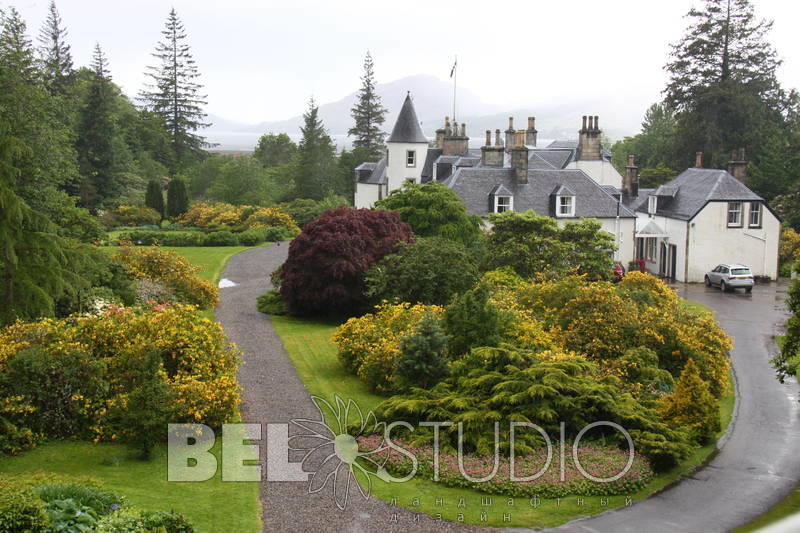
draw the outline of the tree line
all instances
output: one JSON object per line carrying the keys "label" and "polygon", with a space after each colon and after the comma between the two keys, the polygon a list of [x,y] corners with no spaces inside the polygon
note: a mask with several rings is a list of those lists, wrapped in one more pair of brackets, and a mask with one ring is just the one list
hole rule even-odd
{"label": "tree line", "polygon": [[640,173],[641,187],[652,187],[668,181],[683,169],[694,165],[695,153],[701,151],[704,155],[704,167],[725,169],[734,149],[745,148],[748,160],[749,187],[779,208],[785,220],[794,226],[800,222],[800,170],[800,96],[797,91],[784,89],[778,81],[777,70],[781,64],[777,51],[767,38],[773,23],[757,17],[750,0],[705,0],[701,7],[691,9],[687,15],[689,23],[685,33],[672,47],[670,57],[664,68],[668,75],[668,82],[662,93],[663,99],[650,106],[645,115],[640,133],[615,143],[612,150],[614,164],[623,172],[629,154],[636,154]]}

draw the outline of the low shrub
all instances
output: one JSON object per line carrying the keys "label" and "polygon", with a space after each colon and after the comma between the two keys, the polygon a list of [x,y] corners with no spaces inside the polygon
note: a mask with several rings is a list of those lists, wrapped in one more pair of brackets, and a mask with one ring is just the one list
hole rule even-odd
{"label": "low shrub", "polygon": [[201,232],[185,231],[151,231],[137,230],[128,232],[121,233],[116,242],[121,243],[130,242],[139,245],[149,246],[152,245],[177,246],[204,246],[205,235]]}
{"label": "low shrub", "polygon": [[127,272],[136,280],[150,280],[164,284],[173,291],[180,302],[196,305],[202,309],[212,308],[218,303],[218,289],[214,284],[195,275],[199,269],[175,252],[162,250],[157,247],[137,248],[130,246],[121,246],[113,256],[114,260],[124,265]]}
{"label": "low shrub", "polygon": [[193,206],[185,213],[178,218],[178,222],[183,225],[197,227],[208,230],[228,229],[242,231],[252,228],[275,227],[285,228],[293,236],[299,234],[299,228],[293,218],[279,208],[275,207],[266,208],[243,205],[239,206],[223,203],[200,203]]}
{"label": "low shrub", "polygon": [[287,313],[280,294],[277,290],[271,290],[257,298],[257,307],[260,312],[272,315],[284,315]]}
{"label": "low shrub", "polygon": [[255,246],[266,241],[267,239],[267,228],[252,228],[242,232],[237,235],[239,244],[243,246]]}
{"label": "low shrub", "polygon": [[203,240],[203,246],[239,246],[239,239],[237,235],[229,231],[225,230],[226,231],[219,231],[206,234]]}
{"label": "low shrub", "polygon": [[104,515],[109,513],[124,504],[124,499],[113,492],[85,485],[74,483],[51,483],[38,486],[38,492],[40,499],[47,503],[59,500],[71,500],[82,506],[89,507],[99,514]]}
{"label": "low shrub", "polygon": [[111,211],[108,211],[99,217],[100,222],[106,227],[150,225],[157,226],[161,221],[161,215],[155,210],[146,206],[129,206],[122,205]]}
{"label": "low shrub", "polygon": [[33,533],[46,532],[50,531],[51,522],[45,510],[45,505],[32,489],[20,486],[8,481],[0,480],[0,533],[18,533],[22,532]]}
{"label": "low shrub", "polygon": [[336,330],[333,339],[338,348],[338,358],[346,368],[358,376],[373,390],[384,393],[388,393],[395,389],[394,376],[396,359],[400,356],[402,338],[413,332],[428,311],[438,319],[442,316],[442,308],[437,306],[412,305],[408,303],[392,304],[385,303],[377,307],[374,313],[367,314],[358,318],[351,318]]}
{"label": "low shrub", "polygon": [[48,502],[45,507],[47,513],[52,524],[52,530],[56,532],[73,533],[80,533],[93,531],[97,524],[100,514],[92,508],[81,504],[72,499],[59,499]]}
{"label": "low shrub", "polygon": [[[654,476],[653,471],[645,458],[636,452],[631,468],[619,479],[611,482],[597,482],[584,477],[577,468],[569,451],[564,455],[564,480],[561,480],[560,462],[555,456],[542,475],[531,481],[512,481],[510,475],[510,461],[508,457],[500,457],[496,476],[485,482],[471,481],[460,473],[457,453],[446,451],[440,453],[439,462],[438,483],[451,487],[460,487],[515,498],[532,498],[555,499],[573,495],[596,496],[628,495],[645,487]],[[629,459],[628,450],[586,443],[581,445],[578,451],[579,464],[586,472],[595,477],[608,479],[623,471]],[[527,455],[515,457],[515,477],[531,477],[541,471],[547,464],[548,448],[537,448]],[[415,456],[418,461],[417,477],[434,480],[433,446],[412,446],[399,439],[392,439],[396,444]],[[375,461],[382,464],[385,459],[385,469],[396,477],[405,477],[413,471],[413,465],[409,457],[394,449],[372,455]],[[471,478],[481,478],[491,473],[494,467],[494,458],[464,454],[463,459],[464,470]],[[382,435],[357,438],[361,451],[368,452],[380,447]]]}
{"label": "low shrub", "polygon": [[124,508],[102,518],[97,524],[95,531],[99,533],[149,533],[162,531],[168,533],[194,533],[195,529],[182,515],[172,512],[160,512],[152,513],[133,508]]}

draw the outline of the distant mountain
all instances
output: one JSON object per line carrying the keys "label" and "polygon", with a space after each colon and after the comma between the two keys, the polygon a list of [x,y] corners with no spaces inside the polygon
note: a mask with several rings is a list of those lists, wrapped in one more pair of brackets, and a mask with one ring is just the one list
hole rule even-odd
{"label": "distant mountain", "polygon": [[[486,129],[494,130],[500,128],[503,132],[508,126],[508,116],[514,116],[516,129],[526,127],[528,116],[536,116],[540,139],[576,138],[582,114],[599,115],[601,126],[609,137],[617,139],[636,132],[641,114],[622,117],[614,103],[597,101],[545,103],[521,109],[505,110],[502,105],[486,103],[468,89],[459,87],[457,94],[458,121],[466,123],[472,146],[481,146]],[[377,85],[375,89],[388,111],[384,129],[390,132],[406,94],[410,91],[425,134],[433,138],[435,130],[443,125],[445,116],[452,115],[453,84],[428,75],[416,75]],[[211,115],[208,120],[214,124],[204,132],[210,141],[219,144],[218,149],[249,150],[253,148],[259,136],[265,133],[286,133],[298,139],[303,121],[300,115],[279,121],[265,121],[251,126]],[[338,146],[348,146],[347,130],[353,125],[350,111],[356,100],[355,92],[337,101],[320,105],[319,112],[321,119]]]}

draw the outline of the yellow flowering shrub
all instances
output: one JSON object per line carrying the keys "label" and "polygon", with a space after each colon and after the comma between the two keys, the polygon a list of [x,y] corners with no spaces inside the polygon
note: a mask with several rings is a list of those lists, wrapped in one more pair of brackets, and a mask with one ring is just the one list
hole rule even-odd
{"label": "yellow flowering shrub", "polygon": [[200,203],[192,206],[187,212],[180,216],[178,220],[182,225],[207,229],[213,229],[223,227],[229,228],[235,231],[253,228],[276,227],[282,227],[286,228],[296,235],[300,233],[300,229],[292,217],[277,207],[257,207],[244,205],[240,206],[224,203]]}
{"label": "yellow flowering shrub", "polygon": [[[50,319],[28,323],[19,322],[0,330],[0,381],[6,372],[9,362],[21,350],[35,347],[56,358],[70,350],[89,355],[92,361],[102,362],[104,387],[94,397],[72,394],[68,400],[80,406],[83,419],[89,420],[73,435],[80,438],[88,437],[98,441],[114,441],[120,433],[111,414],[125,408],[131,388],[131,368],[147,354],[155,352],[160,356],[162,365],[159,375],[175,395],[174,422],[197,422],[216,427],[237,420],[240,391],[236,376],[240,362],[239,351],[227,340],[220,324],[201,317],[194,306],[177,305],[171,306],[160,305],[126,309],[111,307],[99,316],[74,316],[64,319]],[[36,416],[33,399],[16,396],[0,398],[0,413],[23,428],[27,416]]]}
{"label": "yellow flowering shrub", "polygon": [[211,283],[195,275],[200,270],[174,251],[163,250],[155,246],[151,247],[135,247],[127,245],[119,246],[118,251],[114,254],[113,259],[122,264],[130,275],[136,280],[150,280],[162,283],[174,292],[181,302],[197,306],[203,309],[214,307],[218,304],[218,288]]}
{"label": "yellow flowering shrub", "polygon": [[392,390],[395,359],[400,355],[400,346],[402,338],[414,330],[427,311],[431,311],[437,318],[441,318],[444,309],[438,306],[414,305],[407,303],[391,304],[385,302],[377,307],[375,312],[361,317],[350,319],[336,330],[333,339],[338,348],[338,357],[346,368],[356,374],[375,391],[386,393]]}
{"label": "yellow flowering shrub", "polygon": [[786,228],[781,232],[779,247],[779,261],[781,265],[790,265],[799,260],[800,260],[800,234],[792,228]]}

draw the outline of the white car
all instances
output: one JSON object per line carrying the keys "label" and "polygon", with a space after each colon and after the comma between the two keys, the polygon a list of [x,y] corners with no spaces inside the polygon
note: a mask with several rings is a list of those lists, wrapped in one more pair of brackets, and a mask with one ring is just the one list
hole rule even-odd
{"label": "white car", "polygon": [[749,267],[738,264],[720,264],[714,269],[706,274],[704,279],[706,286],[718,286],[721,290],[726,292],[740,288],[744,288],[747,293],[750,293],[755,283],[754,277]]}

